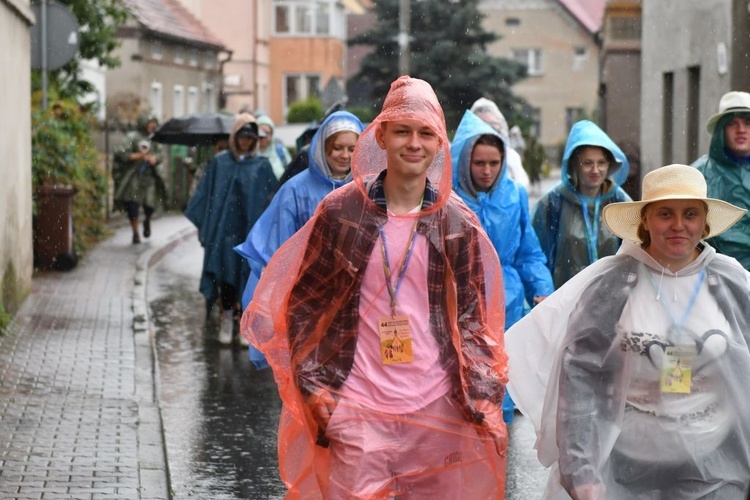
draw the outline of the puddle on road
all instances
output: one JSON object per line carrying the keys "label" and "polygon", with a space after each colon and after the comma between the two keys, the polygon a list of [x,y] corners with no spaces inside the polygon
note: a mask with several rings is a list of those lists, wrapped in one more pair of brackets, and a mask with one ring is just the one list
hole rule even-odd
{"label": "puddle on road", "polygon": [[271,370],[257,372],[250,363],[245,349],[219,347],[215,327],[205,327],[205,301],[197,291],[202,254],[187,244],[176,250],[150,274],[149,292],[151,315],[155,330],[159,364],[159,395],[163,415],[174,498],[210,498],[215,499],[282,498],[286,490],[278,478],[276,444],[276,434],[280,404]]}

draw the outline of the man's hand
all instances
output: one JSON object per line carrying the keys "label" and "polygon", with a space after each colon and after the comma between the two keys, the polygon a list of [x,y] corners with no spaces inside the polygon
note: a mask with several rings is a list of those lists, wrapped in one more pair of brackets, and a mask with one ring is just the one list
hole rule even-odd
{"label": "man's hand", "polygon": [[474,403],[476,409],[484,414],[483,427],[495,444],[497,454],[502,457],[506,456],[508,441],[507,429],[503,421],[502,412],[499,407],[490,401],[476,399]]}
{"label": "man's hand", "polygon": [[322,430],[325,432],[332,414],[336,407],[336,402],[330,391],[326,389],[320,389],[315,393],[307,396],[306,401],[312,412],[314,418]]}

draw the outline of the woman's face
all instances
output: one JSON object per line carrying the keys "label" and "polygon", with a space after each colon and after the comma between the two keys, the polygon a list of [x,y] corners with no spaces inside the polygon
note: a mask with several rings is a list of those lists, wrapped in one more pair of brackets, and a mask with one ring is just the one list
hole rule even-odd
{"label": "woman's face", "polygon": [[643,221],[643,227],[649,234],[651,242],[645,251],[662,265],[673,271],[677,271],[694,260],[697,254],[696,247],[703,236],[706,225],[706,206],[701,200],[665,200],[648,204]]}
{"label": "woman's face", "polygon": [[610,165],[608,160],[602,148],[596,147],[582,147],[577,153],[577,158],[578,164],[574,166],[576,167],[579,181],[578,186],[579,191],[586,196],[595,196],[599,194],[601,187],[607,176]]}
{"label": "woman's face", "polygon": [[347,131],[335,134],[332,138],[332,142],[326,144],[326,160],[334,178],[342,178],[346,176],[351,168],[351,159],[356,143],[358,136],[355,132]]}
{"label": "woman's face", "polygon": [[270,125],[264,124],[259,125],[259,130],[265,133],[267,135],[264,137],[259,137],[259,145],[262,150],[265,150],[271,142],[273,136],[273,132]]}
{"label": "woman's face", "polygon": [[494,184],[501,172],[503,161],[502,153],[495,146],[483,144],[477,144],[474,148],[472,152],[470,167],[471,178],[475,189],[480,192],[488,191]]}

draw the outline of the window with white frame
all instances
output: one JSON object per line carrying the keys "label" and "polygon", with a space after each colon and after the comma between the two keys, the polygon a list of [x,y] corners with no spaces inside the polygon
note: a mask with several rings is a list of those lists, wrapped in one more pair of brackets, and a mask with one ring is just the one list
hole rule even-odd
{"label": "window with white frame", "polygon": [[330,33],[331,14],[330,11],[330,3],[326,1],[320,1],[316,3],[316,20],[315,27],[316,25],[315,33],[319,35],[325,35]]}
{"label": "window with white frame", "polygon": [[179,117],[185,115],[185,100],[184,87],[181,85],[175,85],[173,89],[173,110],[172,117]]}
{"label": "window with white frame", "polygon": [[161,60],[163,56],[163,43],[159,40],[151,40],[150,44],[151,50],[151,58],[157,60]]}
{"label": "window with white frame", "polygon": [[298,101],[303,101],[313,97],[320,97],[321,93],[321,77],[317,74],[287,74],[284,78],[284,114],[285,116],[290,105]]}
{"label": "window with white frame", "polygon": [[198,88],[194,86],[188,87],[187,102],[187,110],[188,114],[193,114],[198,112]]}
{"label": "window with white frame", "polygon": [[543,74],[542,54],[542,50],[538,48],[526,48],[522,49],[512,49],[512,59],[527,66],[528,76],[538,76]]}
{"label": "window with white frame", "polygon": [[205,60],[205,65],[204,65],[206,69],[212,69],[215,67],[216,63],[216,53],[214,52],[207,52]]}
{"label": "window with white frame", "polygon": [[152,82],[150,90],[149,101],[150,106],[152,115],[156,117],[160,121],[162,121],[163,109],[163,101],[162,84],[158,82]]}
{"label": "window with white frame", "polygon": [[577,70],[581,69],[588,56],[588,52],[587,47],[579,46],[574,48],[573,53],[573,70]]}
{"label": "window with white frame", "polygon": [[204,83],[203,88],[203,93],[204,97],[203,106],[204,111],[211,112],[215,111],[216,105],[214,98],[214,88],[213,84],[208,83]]}
{"label": "window with white frame", "polygon": [[193,67],[197,66],[198,64],[198,50],[194,48],[191,48],[189,54],[189,65]]}
{"label": "window with white frame", "polygon": [[180,46],[175,46],[174,51],[174,63],[179,64],[183,64],[184,62],[184,48]]}
{"label": "window with white frame", "polygon": [[274,0],[273,18],[274,35],[303,36],[325,36],[344,37],[343,29],[345,17],[343,6],[338,0]]}

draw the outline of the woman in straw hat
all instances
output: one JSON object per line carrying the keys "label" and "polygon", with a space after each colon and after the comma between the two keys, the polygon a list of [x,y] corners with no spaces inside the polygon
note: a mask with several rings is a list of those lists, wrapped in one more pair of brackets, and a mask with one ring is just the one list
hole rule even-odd
{"label": "woman in straw hat", "polygon": [[586,499],[677,498],[743,499],[750,483],[750,399],[745,385],[750,378],[750,275],[736,260],[719,254],[702,240],[726,231],[746,212],[728,203],[707,197],[705,179],[694,167],[672,164],[649,173],[643,178],[643,201],[612,204],[603,209],[603,219],[612,232],[625,240],[617,255],[601,259],[576,276],[507,332],[506,346],[510,359],[510,391],[518,407],[532,419],[536,432],[539,461],[552,468],[545,497]]}

